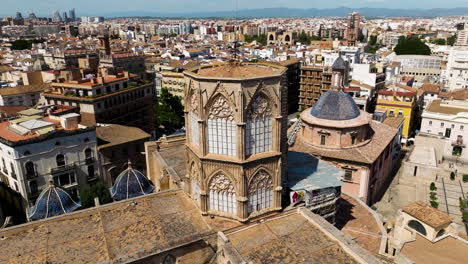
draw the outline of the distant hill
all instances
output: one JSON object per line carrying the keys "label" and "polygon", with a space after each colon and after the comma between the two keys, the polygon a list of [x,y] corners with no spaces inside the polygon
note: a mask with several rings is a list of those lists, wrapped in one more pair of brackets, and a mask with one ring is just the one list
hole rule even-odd
{"label": "distant hill", "polygon": [[[273,17],[344,17],[349,13],[355,11],[359,12],[360,14],[369,18],[376,17],[436,17],[447,16],[468,15],[468,7],[452,8],[418,9],[400,9],[378,8],[358,8],[338,7],[340,8],[322,9],[313,8],[307,9],[285,8],[244,9],[238,11],[238,18],[252,18],[256,17],[260,18]],[[173,13],[155,12],[147,11],[136,11],[116,12],[104,14],[107,17],[150,17],[173,18],[207,18],[211,17],[215,18],[232,18],[236,16],[235,11],[211,11],[201,12]]]}

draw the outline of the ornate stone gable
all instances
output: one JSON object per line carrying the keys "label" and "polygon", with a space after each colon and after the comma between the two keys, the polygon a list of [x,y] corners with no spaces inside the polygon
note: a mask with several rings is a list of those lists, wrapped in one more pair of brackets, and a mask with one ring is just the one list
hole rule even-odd
{"label": "ornate stone gable", "polygon": [[271,108],[268,101],[264,96],[260,95],[258,95],[251,104],[248,110],[247,115],[247,119],[250,120],[262,119],[273,116],[272,115],[272,113]]}
{"label": "ornate stone gable", "polygon": [[191,96],[190,102],[190,106],[189,110],[196,115],[199,116],[199,113],[198,108],[199,102],[197,94],[196,95],[194,91]]}
{"label": "ornate stone gable", "polygon": [[199,184],[201,181],[200,174],[198,170],[197,165],[193,162],[190,169],[190,178],[198,182]]}
{"label": "ornate stone gable", "polygon": [[214,101],[209,110],[209,119],[224,119],[229,121],[233,121],[234,119],[234,115],[233,111],[230,106],[226,100],[223,96],[218,96]]}
{"label": "ornate stone gable", "polygon": [[249,194],[251,194],[255,193],[259,190],[263,189],[263,190],[267,189],[271,189],[273,188],[272,179],[270,175],[264,171],[260,169],[257,173],[253,178],[249,185]]}
{"label": "ornate stone gable", "polygon": [[220,192],[235,193],[235,187],[232,183],[227,176],[226,176],[221,172],[220,172],[214,176],[211,180],[209,187],[209,189],[218,192]]}
{"label": "ornate stone gable", "polygon": [[[219,95],[220,94],[224,96],[226,98],[230,98],[228,99],[234,106],[238,105],[236,103],[236,95],[234,91],[229,92],[226,88],[224,84],[218,81],[212,92],[206,91],[206,93],[210,93],[210,95],[206,98],[213,98]],[[208,102],[211,100],[207,100],[204,102]]]}

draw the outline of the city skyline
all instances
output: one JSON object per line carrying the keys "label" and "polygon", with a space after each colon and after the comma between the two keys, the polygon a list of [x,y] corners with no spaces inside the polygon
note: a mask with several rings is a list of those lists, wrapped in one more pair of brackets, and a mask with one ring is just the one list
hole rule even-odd
{"label": "city skyline", "polygon": [[[38,5],[36,1],[28,0],[24,1],[27,8],[18,8],[17,3],[11,0],[7,0],[2,6],[2,10],[0,16],[12,16],[18,11],[24,14],[34,13],[39,16],[51,16],[55,10],[68,10],[74,7],[82,15],[99,15],[110,16],[126,13],[136,13],[140,12],[146,14],[150,13],[159,14],[184,14],[219,11],[233,11],[236,7],[236,1],[232,0],[215,1],[211,0],[204,1],[204,5],[200,6],[198,2],[189,0],[181,0],[178,6],[165,5],[163,1],[136,0],[132,2],[132,6],[127,6],[125,0],[120,0],[110,1],[106,0],[97,2],[89,0],[84,0],[79,2],[68,0],[56,1],[58,0],[51,0],[43,1]],[[334,0],[328,1],[324,3],[317,0],[307,1],[300,0],[300,1],[291,2],[280,0],[265,1],[263,0],[252,2],[245,0],[238,0],[238,10],[251,9],[276,8],[288,8],[307,9],[311,8],[322,9],[339,8],[343,7],[362,8],[410,9],[453,8],[466,7],[467,3],[461,0],[450,0],[442,2],[434,0],[425,1],[425,6],[421,8],[419,1],[413,0],[406,1],[402,0],[389,1],[387,0],[346,0],[342,1]]]}

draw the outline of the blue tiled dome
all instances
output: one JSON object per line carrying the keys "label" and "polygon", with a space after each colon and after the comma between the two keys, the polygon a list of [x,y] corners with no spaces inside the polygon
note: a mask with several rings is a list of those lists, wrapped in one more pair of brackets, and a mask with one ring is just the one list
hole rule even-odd
{"label": "blue tiled dome", "polygon": [[323,94],[315,104],[311,111],[311,115],[317,118],[329,120],[348,120],[356,118],[360,115],[360,111],[356,104],[350,95],[342,91],[331,90]]}
{"label": "blue tiled dome", "polygon": [[79,202],[75,202],[69,194],[63,189],[52,184],[42,192],[36,201],[36,206],[32,207],[30,211],[29,218],[33,220],[37,220],[60,215],[72,212],[81,206]]}
{"label": "blue tiled dome", "polygon": [[123,200],[131,198],[140,196],[151,193],[154,189],[154,187],[144,175],[140,171],[133,169],[130,164],[129,167],[118,176],[113,187],[109,190],[113,199],[118,200]]}

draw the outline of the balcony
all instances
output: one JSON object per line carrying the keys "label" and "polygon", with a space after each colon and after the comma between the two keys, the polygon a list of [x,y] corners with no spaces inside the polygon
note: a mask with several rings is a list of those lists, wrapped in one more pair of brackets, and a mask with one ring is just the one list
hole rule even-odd
{"label": "balcony", "polygon": [[62,166],[58,166],[54,168],[51,168],[51,174],[54,174],[66,171],[75,169],[77,167],[75,163],[71,163],[73,164],[67,164]]}
{"label": "balcony", "polygon": [[463,139],[458,139],[454,141],[452,141],[452,146],[466,147],[465,146],[464,142],[463,144]]}

